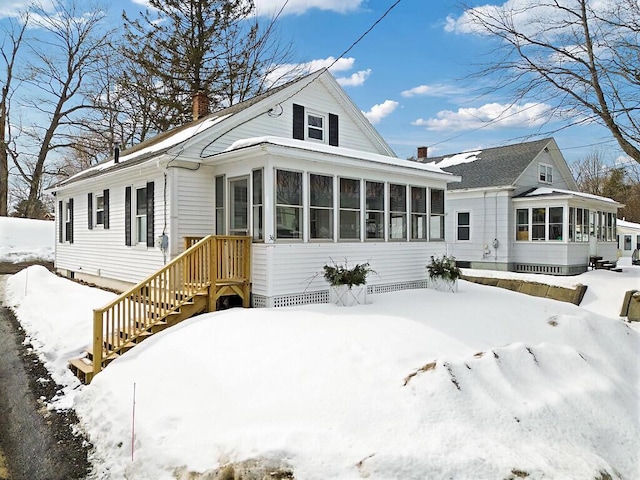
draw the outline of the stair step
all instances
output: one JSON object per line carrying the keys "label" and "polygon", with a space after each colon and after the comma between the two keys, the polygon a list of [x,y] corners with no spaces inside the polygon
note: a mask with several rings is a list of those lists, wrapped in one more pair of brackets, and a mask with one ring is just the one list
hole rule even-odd
{"label": "stair step", "polygon": [[81,382],[85,384],[89,384],[93,378],[94,372],[93,362],[84,357],[80,358],[75,358],[69,361],[69,367],[72,371],[76,377],[78,377]]}

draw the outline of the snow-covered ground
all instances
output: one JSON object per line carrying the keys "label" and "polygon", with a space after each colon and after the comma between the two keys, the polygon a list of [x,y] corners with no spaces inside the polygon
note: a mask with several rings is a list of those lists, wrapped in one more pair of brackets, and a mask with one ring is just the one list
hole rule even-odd
{"label": "snow-covered ground", "polygon": [[5,217],[0,217],[0,262],[18,263],[39,260],[54,261],[55,222],[50,221]]}
{"label": "snow-covered ground", "polygon": [[618,317],[625,290],[640,289],[640,268],[622,262],[623,272],[591,271],[575,277],[517,276],[564,285],[587,284],[588,288],[582,307],[462,281],[456,294],[423,289],[373,295],[369,305],[347,308],[327,304],[275,309],[235,309],[198,316],[152,337],[111,364],[88,386],[81,386],[66,368],[66,361],[91,342],[91,310],[112,298],[112,294],[76,284],[33,266],[8,279],[6,298],[56,381],[64,385],[61,396],[50,401],[54,408],[73,406],[94,446],[95,479],[147,479],[198,478],[188,472],[207,473],[228,463],[256,460],[289,466],[296,479],[571,479],[640,479],[640,329]]}

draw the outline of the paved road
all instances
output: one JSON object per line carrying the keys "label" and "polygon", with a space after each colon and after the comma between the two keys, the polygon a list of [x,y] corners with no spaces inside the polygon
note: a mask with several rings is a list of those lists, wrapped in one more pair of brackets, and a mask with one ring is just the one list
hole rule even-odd
{"label": "paved road", "polygon": [[[8,475],[11,480],[69,480],[86,478],[89,465],[87,461],[87,448],[82,445],[83,439],[72,434],[69,425],[76,421],[72,412],[49,412],[39,398],[43,396],[49,399],[55,394],[56,387],[52,381],[44,382],[37,382],[37,378],[48,378],[47,372],[34,356],[28,353],[23,343],[24,335],[12,314],[1,303],[4,298],[4,284],[7,276],[0,275],[0,447],[4,452],[8,469]],[[0,462],[0,479],[2,479],[2,466]]]}

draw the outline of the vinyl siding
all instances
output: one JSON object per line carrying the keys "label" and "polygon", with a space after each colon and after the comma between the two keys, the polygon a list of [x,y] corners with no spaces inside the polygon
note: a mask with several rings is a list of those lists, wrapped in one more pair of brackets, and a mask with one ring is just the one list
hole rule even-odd
{"label": "vinyl siding", "polygon": [[[574,188],[566,183],[562,177],[560,172],[559,167],[553,158],[548,152],[543,151],[538,155],[537,159],[532,162],[522,174],[516,183],[516,195],[531,188],[546,187],[551,187],[568,190],[572,190]],[[553,180],[551,184],[542,182],[539,181],[539,167],[540,163],[552,166],[553,170]]]}
{"label": "vinyl siding", "polygon": [[427,279],[426,267],[431,255],[444,256],[446,247],[445,242],[378,242],[376,243],[337,243],[273,244],[254,244],[253,249],[253,260],[252,293],[268,296],[299,294],[316,291],[327,290],[329,285],[323,276],[323,268],[324,264],[343,263],[347,260],[350,265],[367,262],[375,272],[368,277],[368,285],[379,285]]}
{"label": "vinyl siding", "polygon": [[[338,99],[328,93],[327,89],[319,82],[314,82],[292,97],[281,104],[282,110],[279,116],[270,116],[265,108],[264,113],[243,122],[246,122],[233,128],[216,140],[215,145],[207,146],[211,138],[204,139],[198,143],[197,147],[206,154],[223,151],[235,141],[250,138],[266,136],[274,136],[293,139],[293,103],[303,106],[306,111],[312,111],[325,115],[325,142],[328,146],[329,128],[329,114],[336,114],[339,118],[339,146],[362,151],[382,154],[386,154],[377,143],[371,141],[367,135],[350,116]],[[221,134],[217,132],[210,134],[216,138]]]}
{"label": "vinyl siding", "polygon": [[[115,279],[123,282],[136,283],[152,273],[164,264],[163,254],[158,247],[147,247],[145,243],[129,247],[125,246],[124,222],[125,212],[124,206],[125,186],[131,185],[135,188],[145,187],[148,181],[154,181],[154,238],[162,234],[164,218],[163,177],[154,166],[153,173],[146,176],[142,172],[134,178],[132,176],[126,184],[124,178],[114,178],[109,181],[94,182],[92,192],[99,193],[108,187],[110,199],[109,212],[110,226],[109,230],[95,224],[93,229],[89,231],[87,223],[88,212],[87,189],[69,189],[63,197],[60,193],[58,199],[64,201],[69,198],[74,198],[74,243],[56,243],[56,269],[70,271],[80,275],[87,275]],[[131,223],[135,229],[135,220]]]}
{"label": "vinyl siding", "polygon": [[183,240],[185,236],[204,236],[213,234],[215,225],[214,184],[214,173],[212,168],[202,168],[197,170],[177,169],[172,172],[176,187],[174,193],[179,210],[174,219],[176,226],[176,243],[177,251],[182,251]]}

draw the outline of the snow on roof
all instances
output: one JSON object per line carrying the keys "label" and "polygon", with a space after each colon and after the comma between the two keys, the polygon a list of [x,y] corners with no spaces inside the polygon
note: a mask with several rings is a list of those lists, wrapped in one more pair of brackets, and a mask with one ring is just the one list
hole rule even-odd
{"label": "snow on roof", "polygon": [[[150,153],[157,152],[162,152],[191,138],[198,133],[207,129],[230,116],[230,115],[215,117],[209,117],[200,122],[195,123],[185,128],[181,129],[170,135],[160,141],[155,142],[150,138],[150,144],[146,147],[135,149],[132,153],[123,155],[119,157],[119,164],[124,163]],[[112,159],[81,171],[65,180],[63,184],[81,175],[84,175],[89,172],[104,170],[117,164],[113,159]]]}
{"label": "snow on roof", "polygon": [[636,223],[627,221],[623,219],[617,219],[617,225],[621,227],[636,229],[640,230],[640,223]]}
{"label": "snow on roof", "polygon": [[342,147],[338,147],[312,142],[272,136],[257,137],[242,139],[235,142],[225,150],[227,152],[266,143],[282,146],[295,148],[331,154],[383,164],[408,168],[441,174],[453,177],[452,182],[456,178],[453,174],[443,171],[440,167],[430,163],[428,164],[416,162],[369,152],[365,152]]}
{"label": "snow on roof", "polygon": [[540,187],[524,195],[527,197],[547,195],[560,194],[567,195],[605,202],[613,204],[620,204],[614,200],[609,198],[586,193],[582,192],[555,188],[549,187]]}
{"label": "snow on roof", "polygon": [[[468,163],[478,160],[482,150],[478,150],[476,151],[465,152],[446,157],[445,157],[437,164],[439,168],[444,168],[456,165]],[[429,162],[426,164],[435,164],[435,162]]]}

